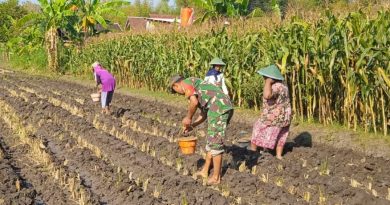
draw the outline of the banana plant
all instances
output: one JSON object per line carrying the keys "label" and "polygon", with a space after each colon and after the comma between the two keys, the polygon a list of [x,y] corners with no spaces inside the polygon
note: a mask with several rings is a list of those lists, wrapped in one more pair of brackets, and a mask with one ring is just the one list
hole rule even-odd
{"label": "banana plant", "polygon": [[90,34],[94,34],[94,31],[98,23],[104,28],[107,28],[107,21],[109,20],[104,19],[103,15],[108,13],[113,14],[120,15],[124,15],[124,13],[118,10],[119,7],[130,4],[129,2],[121,0],[113,0],[104,2],[100,0],[77,0],[76,4],[78,7],[80,15],[80,22],[79,22],[81,29],[86,39]]}

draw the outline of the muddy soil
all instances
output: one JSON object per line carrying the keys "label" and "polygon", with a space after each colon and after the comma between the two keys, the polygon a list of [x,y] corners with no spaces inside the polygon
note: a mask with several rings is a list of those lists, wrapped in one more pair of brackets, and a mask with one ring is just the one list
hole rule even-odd
{"label": "muddy soil", "polygon": [[[13,96],[9,90],[4,90],[7,96],[1,99],[17,108],[20,115],[32,119],[31,123],[39,123],[40,118],[48,124],[41,128],[47,137],[57,133],[76,144],[74,137],[68,135],[84,136],[87,142],[99,148],[105,156],[101,159],[85,148],[72,150],[62,138],[59,142],[55,137],[45,138],[58,157],[69,156],[76,161],[72,166],[76,172],[83,173],[80,165],[84,163],[87,167],[104,166],[108,176],[115,177],[115,167],[120,167],[140,178],[149,177],[151,186],[158,187],[162,185],[171,189],[163,196],[157,198],[155,202],[180,204],[184,197],[195,203],[207,204],[214,202],[221,204],[236,202],[256,204],[264,203],[271,204],[299,204],[303,203],[348,204],[389,204],[390,172],[388,159],[373,156],[347,149],[341,149],[315,142],[309,132],[293,132],[287,144],[283,161],[276,160],[271,153],[260,154],[252,153],[233,144],[236,140],[249,135],[251,128],[250,124],[235,121],[230,125],[226,139],[226,153],[224,157],[223,184],[215,190],[201,186],[202,182],[194,180],[188,176],[201,167],[204,143],[205,130],[202,126],[197,133],[200,138],[196,154],[189,156],[181,155],[175,142],[181,119],[185,115],[185,110],[142,99],[116,94],[114,98],[113,115],[106,117],[99,115],[99,104],[89,101],[90,88],[75,84],[36,77],[29,77],[9,74],[4,82],[0,82],[0,90],[7,88],[16,92],[18,96]],[[91,186],[96,183],[101,187],[114,183],[97,177],[94,182],[85,182]],[[98,194],[104,202],[115,202],[112,197]],[[48,98],[60,100],[64,103],[60,106],[54,106]],[[182,190],[198,190],[192,194],[183,194]],[[79,117],[74,113],[74,109],[83,114]],[[26,88],[32,89],[35,93],[27,92]],[[93,175],[86,171],[85,176]],[[228,193],[229,197],[219,196]],[[179,163],[181,169],[176,169]],[[180,187],[176,190],[173,186]],[[110,167],[111,163],[116,165]],[[120,200],[127,198],[123,196]]]}
{"label": "muddy soil", "polygon": [[63,125],[62,129],[72,133],[77,136],[82,138],[93,147],[98,147],[101,151],[102,155],[111,163],[124,169],[127,173],[131,173],[135,177],[141,178],[144,182],[148,180],[149,187],[153,189],[156,187],[161,187],[161,197],[171,204],[180,204],[183,199],[188,200],[190,204],[210,204],[215,203],[222,204],[226,204],[227,200],[212,190],[208,190],[199,183],[195,181],[189,176],[177,176],[176,172],[170,168],[162,164],[154,158],[147,155],[131,147],[125,143],[108,134],[102,133],[96,129],[82,118],[72,115],[66,111],[47,102],[31,98],[31,103],[23,102],[22,98],[18,99],[17,97],[11,98],[5,97],[1,99],[14,106],[19,112],[27,113],[26,116],[31,115],[43,115],[52,119],[58,125]]}
{"label": "muddy soil", "polygon": [[8,127],[0,119],[0,128],[2,132],[2,135],[0,139],[1,148],[3,151],[5,157],[1,160],[0,177],[1,181],[0,186],[0,204],[77,204],[69,192],[61,188],[44,168],[32,160],[29,151],[30,147],[28,145],[20,143]]}

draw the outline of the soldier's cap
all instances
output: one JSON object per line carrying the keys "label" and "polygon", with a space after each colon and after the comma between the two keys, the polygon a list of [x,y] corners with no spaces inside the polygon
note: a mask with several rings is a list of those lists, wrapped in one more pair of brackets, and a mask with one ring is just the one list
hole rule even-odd
{"label": "soldier's cap", "polygon": [[174,75],[170,78],[168,90],[172,93],[176,93],[175,92],[173,88],[173,84],[179,82],[179,81],[184,79],[184,77],[180,75],[176,74],[177,75]]}

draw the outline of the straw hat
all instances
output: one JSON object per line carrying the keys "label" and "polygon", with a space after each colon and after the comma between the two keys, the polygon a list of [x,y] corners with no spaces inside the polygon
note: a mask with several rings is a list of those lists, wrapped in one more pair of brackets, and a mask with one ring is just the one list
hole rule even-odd
{"label": "straw hat", "polygon": [[280,71],[277,67],[276,65],[270,65],[270,66],[263,68],[257,71],[260,75],[264,76],[277,80],[284,80],[284,78]]}
{"label": "straw hat", "polygon": [[223,59],[221,59],[217,57],[213,59],[212,60],[210,63],[212,65],[221,65],[225,66],[226,64],[221,60]]}

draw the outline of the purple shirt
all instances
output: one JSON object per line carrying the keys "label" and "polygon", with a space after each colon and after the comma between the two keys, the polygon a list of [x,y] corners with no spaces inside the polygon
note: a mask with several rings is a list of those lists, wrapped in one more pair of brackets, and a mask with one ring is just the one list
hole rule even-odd
{"label": "purple shirt", "polygon": [[111,73],[104,69],[100,66],[98,66],[94,68],[95,81],[99,84],[99,83],[102,84],[102,92],[107,92],[114,91],[115,89],[116,83],[115,79]]}

